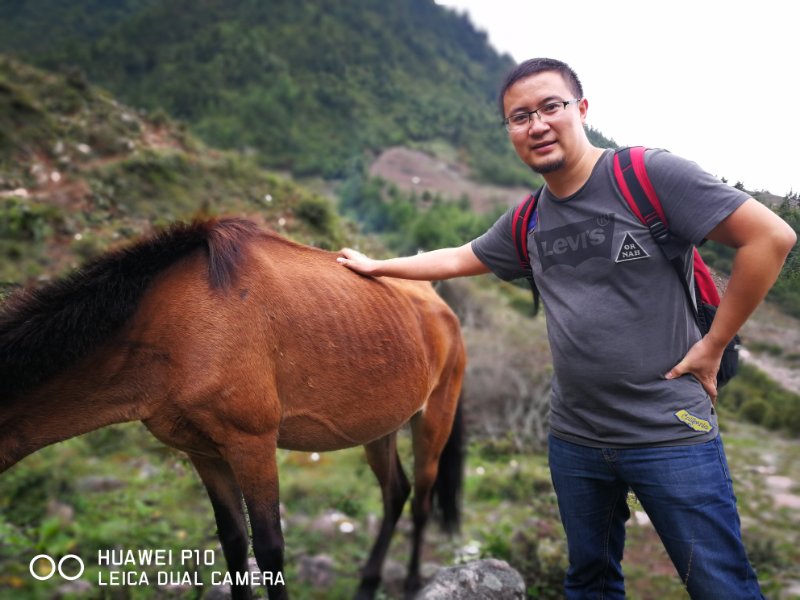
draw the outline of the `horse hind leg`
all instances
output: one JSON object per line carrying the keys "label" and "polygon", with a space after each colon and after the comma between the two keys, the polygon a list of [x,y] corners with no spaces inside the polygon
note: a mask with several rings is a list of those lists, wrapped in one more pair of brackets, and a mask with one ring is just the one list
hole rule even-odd
{"label": "horse hind leg", "polygon": [[400,461],[396,445],[396,431],[365,446],[367,460],[380,485],[383,502],[384,515],[380,530],[369,557],[362,571],[362,578],[356,594],[356,600],[368,600],[374,598],[381,579],[381,570],[397,523],[410,493],[411,487]]}
{"label": "horse hind leg", "polygon": [[[248,552],[249,542],[240,489],[230,468],[223,460],[190,454],[189,456],[205,487],[212,505],[217,525],[217,532],[227,564],[229,573],[233,574],[237,572],[245,574],[248,570]],[[252,591],[249,585],[231,585],[231,600],[251,600]]]}
{"label": "horse hind leg", "polygon": [[412,512],[413,526],[411,554],[405,588],[406,598],[413,598],[421,587],[420,560],[425,528],[432,509],[434,490],[438,497],[441,513],[441,525],[446,532],[451,533],[459,528],[459,501],[463,476],[464,457],[463,446],[463,423],[462,414],[452,387],[447,386],[433,393],[424,411],[417,413],[411,420],[414,460],[414,493],[412,501]]}

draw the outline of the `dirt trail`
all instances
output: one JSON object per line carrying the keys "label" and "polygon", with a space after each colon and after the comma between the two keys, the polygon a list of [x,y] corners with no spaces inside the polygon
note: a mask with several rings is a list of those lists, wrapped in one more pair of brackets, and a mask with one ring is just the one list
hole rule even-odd
{"label": "dirt trail", "polygon": [[458,199],[465,195],[469,197],[471,205],[477,212],[485,212],[498,205],[509,206],[520,202],[530,193],[529,189],[521,187],[505,187],[475,182],[469,179],[467,167],[457,165],[423,152],[401,147],[385,150],[370,167],[370,176],[380,177],[395,184],[403,191],[429,192],[450,199]]}
{"label": "dirt trail", "polygon": [[[743,347],[742,358],[765,372],[787,390],[800,394],[800,320],[784,314],[769,303],[762,303],[742,329]],[[757,352],[753,349],[764,349]]]}

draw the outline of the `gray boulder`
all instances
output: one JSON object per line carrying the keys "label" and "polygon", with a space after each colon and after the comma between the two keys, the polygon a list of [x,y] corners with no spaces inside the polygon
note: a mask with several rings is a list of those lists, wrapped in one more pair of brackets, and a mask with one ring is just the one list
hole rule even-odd
{"label": "gray boulder", "polygon": [[439,570],[433,580],[416,595],[415,600],[524,600],[526,596],[526,587],[522,576],[507,563],[496,559],[485,559]]}
{"label": "gray boulder", "polygon": [[313,556],[304,555],[299,558],[298,574],[297,575],[299,581],[311,584],[314,588],[321,589],[329,588],[332,584],[335,577],[335,563],[332,557],[324,554]]}

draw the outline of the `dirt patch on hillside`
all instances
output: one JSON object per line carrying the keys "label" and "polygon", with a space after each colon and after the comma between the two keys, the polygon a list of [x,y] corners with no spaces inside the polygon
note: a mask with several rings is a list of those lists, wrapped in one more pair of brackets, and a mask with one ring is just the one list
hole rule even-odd
{"label": "dirt patch on hillside", "polygon": [[800,326],[800,320],[787,315],[768,303],[762,303],[741,330],[744,349],[742,359],[758,367],[787,390],[800,394]]}
{"label": "dirt patch on hillside", "polygon": [[[762,302],[741,329],[740,334],[742,341],[741,359],[757,367],[785,389],[800,395],[800,320],[785,314],[775,306],[767,302]],[[712,269],[711,274],[721,294],[725,292],[729,277]]]}
{"label": "dirt patch on hillside", "polygon": [[521,187],[504,187],[488,184],[478,183],[469,179],[469,171],[465,166],[452,164],[442,159],[423,152],[401,147],[385,150],[371,165],[369,174],[374,177],[380,177],[397,185],[401,190],[421,194],[426,191],[433,195],[440,194],[443,198],[457,200],[465,196],[469,198],[471,206],[478,212],[487,212],[498,206],[506,207],[517,204],[527,196],[531,190]]}

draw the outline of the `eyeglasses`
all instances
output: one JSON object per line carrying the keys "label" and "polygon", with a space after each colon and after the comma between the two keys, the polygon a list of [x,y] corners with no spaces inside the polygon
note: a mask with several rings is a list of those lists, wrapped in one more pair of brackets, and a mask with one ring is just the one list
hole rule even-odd
{"label": "eyeglasses", "polygon": [[580,102],[580,97],[572,100],[550,102],[533,111],[521,112],[513,114],[502,121],[507,131],[511,132],[515,132],[528,129],[534,116],[537,115],[542,122],[548,122],[558,117],[570,104],[574,104]]}

